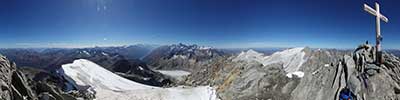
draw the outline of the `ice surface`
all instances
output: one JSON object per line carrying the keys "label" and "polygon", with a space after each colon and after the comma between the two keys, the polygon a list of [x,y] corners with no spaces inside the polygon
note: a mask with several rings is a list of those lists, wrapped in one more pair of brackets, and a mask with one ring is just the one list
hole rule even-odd
{"label": "ice surface", "polygon": [[174,78],[178,80],[183,80],[184,77],[190,74],[191,73],[186,71],[180,70],[156,70],[159,72],[163,74]]}
{"label": "ice surface", "polygon": [[181,77],[182,76],[186,76],[190,74],[191,73],[186,71],[180,70],[156,70],[159,72],[166,75],[171,76]]}
{"label": "ice surface", "polygon": [[96,99],[99,100],[216,100],[217,98],[214,88],[207,86],[189,87],[185,87],[181,86],[179,87],[165,88],[155,87],[138,83],[124,78],[117,75],[90,61],[83,59],[79,59],[70,64],[66,64],[62,65],[62,68],[64,75],[70,79],[69,81],[76,85],[75,87],[90,86],[96,91]]}

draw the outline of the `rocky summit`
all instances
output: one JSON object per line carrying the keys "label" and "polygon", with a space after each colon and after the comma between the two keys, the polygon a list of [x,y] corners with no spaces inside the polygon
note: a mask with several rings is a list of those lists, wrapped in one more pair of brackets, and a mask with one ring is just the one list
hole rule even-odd
{"label": "rocky summit", "polygon": [[[1,88],[0,93],[0,99],[3,100],[76,100],[80,98],[83,99],[88,99],[93,98],[87,95],[79,95],[78,91],[63,92],[62,90],[63,84],[56,84],[63,80],[52,77],[54,78],[44,78],[37,80],[33,79],[43,75],[42,71],[31,69],[28,71],[32,74],[25,74],[29,69],[20,69],[16,67],[15,63],[13,63],[3,56],[0,56],[0,78],[1,76],[0,83]],[[52,75],[44,75],[48,77]]]}

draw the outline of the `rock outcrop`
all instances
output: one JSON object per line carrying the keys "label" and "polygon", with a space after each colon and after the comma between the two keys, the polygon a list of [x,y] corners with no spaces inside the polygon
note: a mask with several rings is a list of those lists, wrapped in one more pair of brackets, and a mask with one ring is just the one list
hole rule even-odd
{"label": "rock outcrop", "polygon": [[53,77],[49,74],[43,75],[47,72],[44,72],[37,70],[26,68],[28,69],[22,68],[16,68],[16,65],[8,60],[5,56],[0,56],[0,84],[1,88],[0,93],[0,100],[75,100],[80,97],[86,99],[85,96],[73,96],[72,93],[69,93],[62,91],[62,80]]}
{"label": "rock outcrop", "polygon": [[32,90],[30,86],[29,86],[25,76],[20,72],[17,70],[15,64],[9,61],[6,57],[2,56],[0,56],[0,81],[1,90],[0,91],[0,99],[5,100],[35,100],[38,98],[37,97]]}
{"label": "rock outcrop", "polygon": [[364,44],[360,46],[353,52],[349,52],[315,51],[307,62],[303,65],[302,70],[306,73],[292,93],[290,99],[295,100],[312,100],[331,99],[335,100],[339,99],[344,91],[349,91],[349,96],[354,99],[361,100],[392,100],[399,99],[399,71],[399,59],[392,55],[386,53],[383,55],[385,59],[384,63],[379,65],[374,62],[375,53],[372,46]]}

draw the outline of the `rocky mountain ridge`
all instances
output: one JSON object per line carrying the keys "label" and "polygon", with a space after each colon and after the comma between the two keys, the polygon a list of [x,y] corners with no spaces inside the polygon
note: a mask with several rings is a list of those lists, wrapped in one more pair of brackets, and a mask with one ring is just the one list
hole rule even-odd
{"label": "rocky mountain ridge", "polygon": [[15,63],[9,61],[6,57],[2,56],[0,56],[0,84],[1,88],[0,93],[0,99],[3,100],[77,100],[77,98],[84,98],[84,96],[74,96],[73,93],[70,93],[62,92],[61,87],[54,84],[50,84],[43,81],[34,81],[21,71],[20,69],[16,68]]}
{"label": "rocky mountain ridge", "polygon": [[179,43],[181,44],[177,44],[162,46],[153,50],[150,54],[143,59],[146,62],[154,69],[174,70],[175,69],[185,70],[188,71],[197,70],[196,67],[197,63],[203,63],[213,58],[219,57],[224,55],[225,54],[221,51],[215,48],[201,46],[193,45],[187,45],[183,44]]}
{"label": "rocky mountain ridge", "polygon": [[[269,58],[251,50],[247,51],[235,56],[214,58],[209,64],[202,64],[204,69],[195,71],[179,84],[196,85],[206,85],[210,84],[217,87],[217,92],[220,98],[224,100],[228,99],[239,100],[251,100],[255,99],[266,100],[272,99],[285,100],[306,100],[339,99],[345,91],[351,91],[353,99],[362,100],[388,100],[399,99],[399,67],[399,58],[393,55],[386,53],[384,54],[385,62],[380,67],[373,63],[371,59],[376,54],[373,54],[373,47],[369,46],[371,48],[359,47],[353,52],[325,49],[305,50],[304,58],[306,58],[303,63],[296,63],[300,66],[297,70],[305,73],[300,77],[288,77],[288,74],[285,63],[300,58],[295,55],[290,55],[295,59],[289,59],[279,62],[263,64],[264,59]],[[286,55],[280,55],[280,52],[278,52],[270,56],[278,55],[273,58],[279,58]],[[297,51],[288,49],[281,52],[295,51]],[[357,63],[357,61],[363,62],[362,65]],[[362,69],[360,66],[364,66]]]}
{"label": "rocky mountain ridge", "polygon": [[10,60],[14,61],[19,65],[16,67],[32,67],[50,70],[57,69],[56,67],[66,63],[70,63],[74,60],[80,58],[85,59],[89,59],[93,61],[99,61],[96,63],[99,63],[106,67],[108,67],[113,63],[109,61],[111,61],[114,59],[140,59],[147,55],[151,51],[157,46],[137,44],[139,45],[120,46],[112,47],[105,47],[83,48],[43,48],[39,49],[31,48],[33,49],[27,48],[10,48],[0,49],[0,54],[7,56]]}

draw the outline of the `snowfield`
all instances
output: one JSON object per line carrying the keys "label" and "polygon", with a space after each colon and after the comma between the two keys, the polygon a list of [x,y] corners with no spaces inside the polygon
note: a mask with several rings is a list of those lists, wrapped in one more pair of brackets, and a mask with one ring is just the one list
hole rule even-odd
{"label": "snowfield", "polygon": [[275,63],[282,63],[285,71],[285,72],[289,73],[286,75],[290,78],[294,75],[301,77],[305,74],[304,73],[300,71],[298,71],[303,63],[308,60],[303,56],[305,56],[304,47],[298,47],[300,48],[295,48],[289,49],[274,53],[273,54],[269,56],[265,56],[261,53],[259,53],[251,49],[245,52],[241,52],[234,60],[235,61],[256,61],[262,63],[264,66]]}
{"label": "snowfield", "polygon": [[66,64],[62,65],[62,73],[64,73],[64,77],[78,88],[85,89],[84,86],[90,86],[96,93],[96,99],[99,100],[217,100],[216,92],[214,88],[208,86],[190,87],[184,87],[182,86],[170,88],[163,88],[150,86],[142,84],[126,79],[115,74],[92,62],[88,60],[83,59],[79,59],[70,64]]}

